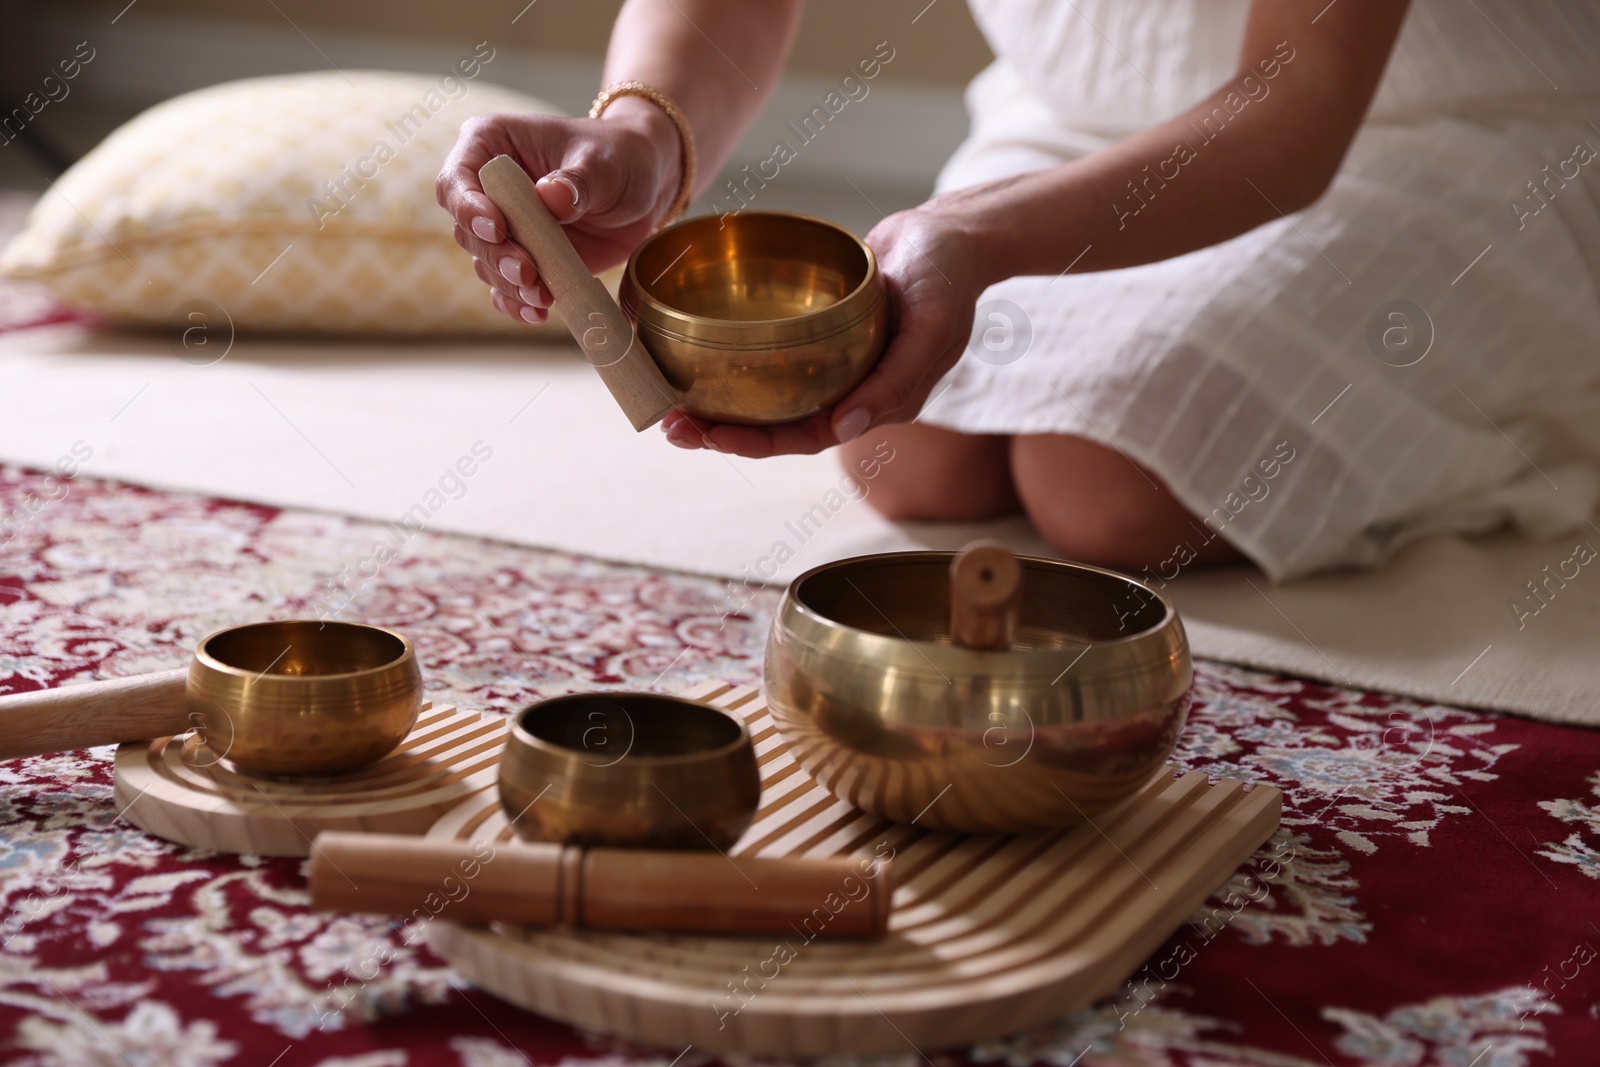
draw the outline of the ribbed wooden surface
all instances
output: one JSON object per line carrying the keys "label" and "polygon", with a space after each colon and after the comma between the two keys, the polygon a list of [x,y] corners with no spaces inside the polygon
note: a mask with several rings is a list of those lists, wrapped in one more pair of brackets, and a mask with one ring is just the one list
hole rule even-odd
{"label": "ribbed wooden surface", "polygon": [[[429,923],[431,945],[468,979],[512,1003],[588,1029],[672,1047],[779,1055],[926,1051],[1004,1034],[1066,1014],[1115,989],[1279,825],[1279,791],[1225,780],[1209,786],[1203,774],[1160,774],[1131,801],[1071,831],[1018,837],[975,837],[924,831],[861,813],[818,787],[789,755],[757,690],[709,683],[685,694],[738,712],[750,726],[763,774],[763,807],[734,854],[819,856],[893,850],[897,883],[888,939],[871,944],[805,938],[755,939],[627,935]],[[507,841],[512,836],[492,792],[464,802],[440,820],[428,835]]]}
{"label": "ribbed wooden surface", "polygon": [[229,852],[281,856],[308,856],[312,837],[321,829],[423,834],[441,815],[479,793],[495,804],[497,765],[507,728],[507,719],[425,705],[413,730],[394,752],[369,768],[336,778],[281,780],[241,774],[203,748],[192,734],[120,745],[115,758],[114,802],[124,817],[154,835],[183,844]]}

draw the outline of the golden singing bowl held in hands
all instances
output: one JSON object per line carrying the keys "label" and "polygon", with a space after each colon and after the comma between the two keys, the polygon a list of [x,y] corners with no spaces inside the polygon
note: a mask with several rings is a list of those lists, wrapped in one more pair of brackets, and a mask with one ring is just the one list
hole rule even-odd
{"label": "golden singing bowl held in hands", "polygon": [[774,618],[764,665],[766,697],[779,729],[802,764],[825,789],[867,811],[933,829],[1012,833],[1070,826],[1129,797],[1161,768],[1174,746],[1191,702],[1192,667],[1185,632],[1174,608],[1146,585],[1112,571],[1059,561],[1021,556],[1022,595],[1015,637],[1010,649],[991,651],[958,647],[950,643],[949,552],[907,552],[854,558],[814,568],[791,583]]}
{"label": "golden singing bowl held in hands", "polygon": [[623,847],[678,849],[730,848],[750,825],[759,804],[760,780],[751,738],[742,718],[702,702],[652,693],[604,692],[555,697],[531,705],[516,714],[499,768],[500,803],[515,832],[529,840]]}
{"label": "golden singing bowl held in hands", "polygon": [[188,713],[206,747],[219,759],[225,758],[242,771],[269,776],[326,776],[349,772],[374,763],[392,751],[412,729],[423,699],[420,669],[411,643],[402,634],[358,623],[296,620],[249,624],[212,633],[198,644],[187,678]]}
{"label": "golden singing bowl held in hands", "polygon": [[791,422],[826,410],[858,384],[878,358],[886,343],[889,310],[885,287],[874,255],[862,239],[831,223],[798,214],[751,211],[732,216],[703,216],[685,220],[650,237],[632,253],[621,284],[620,302],[643,344],[671,385],[682,393],[682,408],[690,414],[719,422],[760,425]]}

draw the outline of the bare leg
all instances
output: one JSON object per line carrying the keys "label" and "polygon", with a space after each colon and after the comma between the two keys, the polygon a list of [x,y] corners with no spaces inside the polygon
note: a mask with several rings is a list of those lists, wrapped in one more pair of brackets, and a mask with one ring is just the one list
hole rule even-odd
{"label": "bare leg", "polygon": [[[985,519],[1017,511],[1020,505],[1010,472],[1009,439],[1003,436],[971,435],[913,423],[879,427],[840,447],[840,456],[845,469],[863,480],[869,503],[884,516],[897,521],[969,521]],[[877,476],[865,480],[860,463],[877,461]]]}
{"label": "bare leg", "polygon": [[1077,436],[1054,434],[1011,438],[1011,468],[1016,490],[1027,513],[1043,537],[1068,559],[1132,571],[1170,559],[1178,545],[1193,546],[1198,564],[1229,563],[1243,558],[1238,551],[1199,522],[1155,476],[1114,450]]}

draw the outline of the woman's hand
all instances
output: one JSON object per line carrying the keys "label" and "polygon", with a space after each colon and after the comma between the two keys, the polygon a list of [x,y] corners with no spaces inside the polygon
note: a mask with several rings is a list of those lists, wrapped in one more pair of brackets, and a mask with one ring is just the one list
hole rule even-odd
{"label": "woman's hand", "polygon": [[535,180],[539,194],[590,269],[597,272],[624,261],[670,205],[678,189],[681,155],[676,129],[664,114],[650,102],[626,97],[615,101],[602,119],[569,119],[555,116],[502,114],[473,117],[464,126],[436,181],[436,199],[455,217],[454,239],[472,255],[477,276],[491,287],[491,302],[501,312],[523,323],[543,323],[552,298],[527,251],[508,238],[504,217],[483,191],[477,170],[498,154],[511,155]]}
{"label": "woman's hand", "polygon": [[711,449],[756,458],[789,453],[814,453],[860,435],[872,426],[910,421],[917,416],[934,386],[957,361],[968,344],[976,301],[987,284],[971,215],[956,206],[957,197],[945,197],[883,219],[867,236],[886,282],[890,304],[890,340],[880,360],[859,385],[831,409],[801,421],[775,426],[758,427],[706,423],[674,409],[661,423],[671,442],[682,447]]}

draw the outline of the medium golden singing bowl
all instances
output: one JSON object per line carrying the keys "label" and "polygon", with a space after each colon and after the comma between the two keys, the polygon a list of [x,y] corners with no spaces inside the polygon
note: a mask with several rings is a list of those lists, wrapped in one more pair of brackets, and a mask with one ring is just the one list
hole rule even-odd
{"label": "medium golden singing bowl", "polygon": [[531,705],[516,714],[500,765],[499,789],[502,808],[518,835],[529,840],[631,847],[679,849],[728,849],[751,824],[760,800],[760,780],[751,738],[741,717],[698,701],[643,692],[599,692],[555,697]]}
{"label": "medium golden singing bowl", "polygon": [[767,701],[779,728],[802,765],[829,791],[869,812],[931,829],[1015,833],[1070,826],[1124,800],[1161,770],[1183,726],[1191,699],[1192,667],[1184,629],[1173,607],[1144,584],[1110,570],[1022,556],[1022,592],[1015,639],[1007,650],[983,651],[950,644],[949,552],[908,552],[859,557],[817,567],[794,580],[780,603],[768,642],[764,668]]}
{"label": "medium golden singing bowl", "polygon": [[684,411],[713,421],[759,425],[795,421],[827,409],[857,385],[881,354],[887,338],[888,306],[885,287],[873,253],[861,239],[832,223],[798,214],[750,211],[731,216],[703,216],[680,222],[645,240],[630,257],[620,288],[620,301],[639,338],[669,382],[681,392]]}
{"label": "medium golden singing bowl", "polygon": [[197,645],[186,685],[189,714],[207,750],[244,771],[265,776],[329,776],[370,765],[391,752],[412,729],[422,702],[422,677],[411,642],[396,632],[364,624],[308,620],[254,623],[212,633]]}

